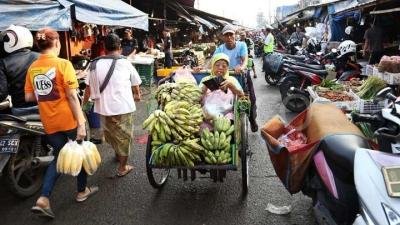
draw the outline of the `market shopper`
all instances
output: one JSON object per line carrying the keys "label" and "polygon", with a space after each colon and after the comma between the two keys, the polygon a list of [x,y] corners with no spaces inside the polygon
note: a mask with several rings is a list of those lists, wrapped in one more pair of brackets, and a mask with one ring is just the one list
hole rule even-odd
{"label": "market shopper", "polygon": [[[228,55],[230,64],[229,65],[229,69],[234,70],[236,74],[242,74],[246,71],[248,58],[247,49],[246,44],[240,41],[235,41],[235,27],[231,25],[226,25],[222,30],[222,38],[224,43],[217,47],[216,52],[215,50],[214,55],[218,53],[224,53]],[[256,121],[257,112],[256,111],[256,98],[252,80],[250,75],[247,73],[245,73],[247,82],[246,86],[248,88],[251,105],[249,120],[251,127],[251,131],[255,132],[259,129]]]}
{"label": "market shopper", "polygon": [[[25,87],[25,101],[37,101],[38,103],[41,120],[45,130],[47,142],[53,149],[53,153],[55,158],[48,167],[45,175],[41,195],[37,200],[35,206],[31,209],[33,213],[43,216],[51,218],[55,217],[50,207],[50,196],[52,192],[59,174],[56,169],[56,165],[59,152],[64,145],[70,140],[83,140],[86,134],[85,127],[85,120],[77,95],[78,84],[74,69],[71,62],[58,57],[61,47],[58,33],[54,30],[50,28],[45,28],[38,31],[36,35],[37,45],[41,51],[41,54],[37,60],[32,63],[27,72]],[[87,187],[87,175],[83,167],[77,178],[77,194],[75,198],[77,202],[82,202],[99,190],[97,186]]]}
{"label": "market shopper", "polygon": [[124,35],[122,41],[121,40],[122,55],[129,57],[131,57],[137,53],[138,49],[138,43],[137,39],[133,37],[133,34],[131,29],[128,28],[124,30]]}
{"label": "market shopper", "polygon": [[128,158],[130,154],[133,142],[133,114],[136,109],[135,101],[140,101],[141,97],[139,86],[141,84],[141,80],[136,70],[126,58],[120,55],[121,47],[121,43],[119,37],[115,34],[108,34],[105,39],[105,46],[107,55],[96,59],[91,64],[89,77],[86,82],[87,86],[85,91],[84,104],[88,104],[89,96],[94,102],[94,112],[100,114],[102,118],[102,126],[104,133],[105,139],[113,148],[119,163],[115,176],[121,177],[126,175],[133,170],[133,166],[128,164]]}
{"label": "market shopper", "polygon": [[255,65],[253,60],[253,56],[251,55],[249,55],[248,59],[247,68],[247,72],[249,75],[249,77],[252,70],[253,72],[253,78],[257,78],[256,70],[255,69]]}
{"label": "market shopper", "polygon": [[384,51],[383,44],[383,32],[381,28],[376,24],[372,22],[369,29],[367,29],[364,35],[365,43],[363,49],[363,55],[364,57],[368,55],[369,53],[369,64],[374,64],[379,63],[383,55],[383,49]]}
{"label": "market shopper", "polygon": [[164,64],[165,68],[171,68],[173,64],[172,44],[172,41],[170,32],[166,29],[164,29],[163,32],[163,40],[162,38],[164,52],[165,54],[165,59]]}
{"label": "market shopper", "polygon": [[38,112],[37,104],[34,102],[26,102],[24,90],[26,73],[30,65],[38,58],[39,54],[30,50],[33,46],[33,37],[30,31],[26,27],[12,25],[5,29],[0,35],[0,40],[4,45],[4,50],[9,54],[5,57],[0,59],[0,102],[6,99],[9,94],[11,97],[11,101],[13,106],[11,110],[14,115],[21,115]]}

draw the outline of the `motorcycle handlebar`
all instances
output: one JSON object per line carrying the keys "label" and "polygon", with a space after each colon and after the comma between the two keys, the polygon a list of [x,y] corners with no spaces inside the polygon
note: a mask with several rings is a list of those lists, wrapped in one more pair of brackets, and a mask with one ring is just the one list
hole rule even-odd
{"label": "motorcycle handlebar", "polygon": [[381,121],[381,119],[376,115],[361,114],[357,113],[352,113],[351,116],[353,122],[358,122],[375,123],[380,123]]}

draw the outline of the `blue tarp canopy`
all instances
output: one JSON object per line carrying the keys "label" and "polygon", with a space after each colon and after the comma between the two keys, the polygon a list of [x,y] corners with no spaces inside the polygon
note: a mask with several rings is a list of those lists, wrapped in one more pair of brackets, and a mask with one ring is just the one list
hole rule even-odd
{"label": "blue tarp canopy", "polygon": [[82,22],[102,25],[132,27],[148,31],[148,15],[127,4],[120,0],[59,0],[55,1],[49,0],[0,0],[0,30],[7,28],[10,24],[26,26],[29,30],[37,30],[46,26],[61,31],[66,31],[72,28],[72,19],[74,18]]}

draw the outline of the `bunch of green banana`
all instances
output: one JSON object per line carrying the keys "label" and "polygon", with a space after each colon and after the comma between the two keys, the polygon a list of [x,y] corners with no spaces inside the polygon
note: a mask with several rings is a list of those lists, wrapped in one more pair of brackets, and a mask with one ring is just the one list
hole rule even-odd
{"label": "bunch of green banana", "polygon": [[225,132],[227,136],[234,132],[234,127],[231,123],[230,119],[224,116],[220,115],[219,116],[213,119],[214,130],[218,131],[219,132]]}
{"label": "bunch of green banana", "polygon": [[182,166],[192,168],[196,163],[201,161],[200,155],[203,155],[205,151],[203,147],[198,144],[199,139],[188,139],[183,141],[179,144],[167,143],[158,146],[152,141],[152,150],[151,163],[155,165],[172,167],[175,166]]}
{"label": "bunch of green banana", "polygon": [[164,83],[158,87],[156,92],[155,95],[158,102],[162,105],[164,105],[174,99],[171,97],[171,93],[174,89],[178,88],[179,84],[175,83]]}
{"label": "bunch of green banana", "polygon": [[171,95],[172,99],[177,100],[182,100],[187,101],[190,103],[199,103],[201,99],[202,95],[201,89],[196,85],[191,83],[179,83],[177,88],[175,88],[171,91]]}
{"label": "bunch of green banana", "polygon": [[221,151],[230,152],[230,144],[232,136],[230,135],[226,135],[226,133],[224,132],[219,132],[215,130],[214,133],[210,132],[208,128],[205,128],[201,134],[201,138],[200,139],[203,146],[203,147],[209,151],[215,152],[216,151]]}
{"label": "bunch of green banana", "polygon": [[212,151],[207,151],[207,152],[204,158],[205,158],[206,163],[211,164],[225,164],[230,163],[231,159],[231,155],[229,152],[223,151],[218,151],[218,150],[214,152],[216,153],[210,152]]}

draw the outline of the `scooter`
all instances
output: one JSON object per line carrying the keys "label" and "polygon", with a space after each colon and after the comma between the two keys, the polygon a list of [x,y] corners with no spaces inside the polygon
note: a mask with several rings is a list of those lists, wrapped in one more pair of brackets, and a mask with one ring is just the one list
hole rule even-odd
{"label": "scooter", "polygon": [[[54,158],[51,147],[46,144],[44,136],[44,129],[38,114],[29,114],[22,116],[16,116],[9,114],[0,114],[0,173],[4,179],[7,188],[14,194],[22,198],[30,197],[38,191],[41,187],[43,180],[45,169]],[[0,103],[0,111],[12,107],[11,100],[12,99],[8,98]]]}
{"label": "scooter", "polygon": [[[317,181],[318,185],[311,182],[304,185],[304,192],[313,198],[314,211],[319,224],[336,225],[342,224],[365,225],[396,225],[400,223],[400,190],[397,188],[400,182],[400,158],[398,154],[388,153],[383,151],[390,151],[394,148],[386,149],[384,145],[382,151],[370,150],[364,140],[355,141],[349,140],[332,139],[332,141],[325,141],[321,144],[313,158],[315,164],[310,173],[312,177],[310,181]],[[400,115],[396,113],[400,107],[400,103],[394,103],[391,107],[382,109],[381,114],[382,118],[387,122],[385,127],[378,128],[375,133],[379,140],[380,137],[399,137]],[[390,93],[390,88],[386,88],[379,92],[374,101],[378,101],[385,99],[394,102],[397,98]],[[351,173],[354,169],[354,183],[351,182]],[[397,127],[396,135],[393,135],[393,124]],[[356,119],[366,120],[366,117]],[[320,187],[320,189],[315,189],[315,187]]]}

